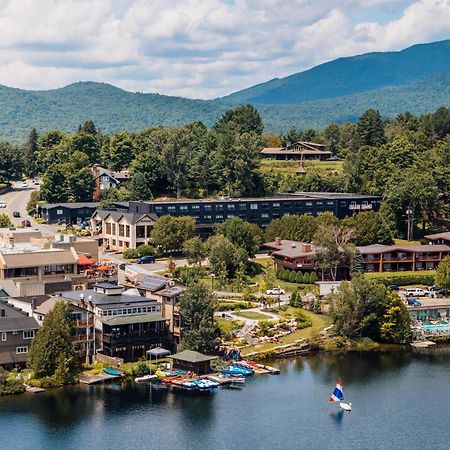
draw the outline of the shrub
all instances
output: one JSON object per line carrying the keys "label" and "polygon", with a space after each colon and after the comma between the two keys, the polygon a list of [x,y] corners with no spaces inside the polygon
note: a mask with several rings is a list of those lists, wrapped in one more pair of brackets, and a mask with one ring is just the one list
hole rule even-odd
{"label": "shrub", "polygon": [[317,282],[318,278],[317,273],[315,272],[311,272],[310,277],[310,283],[313,284],[316,282]]}
{"label": "shrub", "polygon": [[126,259],[134,259],[138,258],[139,255],[137,249],[134,249],[128,248],[123,251],[123,257]]}
{"label": "shrub", "polygon": [[141,360],[137,364],[133,369],[132,372],[132,376],[134,377],[138,377],[146,375],[150,373],[150,369],[146,362]]}
{"label": "shrub", "polygon": [[397,285],[401,286],[410,285],[430,285],[434,284],[434,276],[427,274],[419,274],[417,275],[396,276],[390,277],[385,277],[375,278],[374,280],[381,283],[385,284],[386,286],[391,285]]}
{"label": "shrub", "polygon": [[303,281],[303,275],[301,271],[298,271],[296,275],[296,283],[301,284]]}
{"label": "shrub", "polygon": [[7,380],[2,381],[4,382],[0,382],[0,396],[3,395],[17,394],[20,393],[25,392],[25,388],[23,384],[20,380],[14,379],[9,379]]}
{"label": "shrub", "polygon": [[296,280],[296,272],[292,270],[291,272],[290,270],[289,277],[289,282],[290,282],[294,283]]}
{"label": "shrub", "polygon": [[305,284],[309,284],[310,282],[310,276],[308,272],[306,272],[303,276],[303,283]]}
{"label": "shrub", "polygon": [[155,255],[155,250],[152,246],[143,244],[139,246],[138,246],[136,250],[139,257],[144,256],[150,256]]}

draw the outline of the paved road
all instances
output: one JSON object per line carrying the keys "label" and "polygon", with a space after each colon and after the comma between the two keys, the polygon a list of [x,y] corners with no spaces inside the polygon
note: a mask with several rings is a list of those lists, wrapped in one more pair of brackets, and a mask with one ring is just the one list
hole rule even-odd
{"label": "paved road", "polygon": [[[32,183],[31,180],[27,180],[28,188],[22,187],[22,182],[14,182],[12,190],[6,194],[0,195],[0,199],[6,201],[6,208],[0,209],[0,213],[5,213],[9,215],[12,221],[15,226],[21,226],[22,220],[29,219],[33,228],[39,229],[44,236],[53,236],[57,228],[56,226],[38,224],[26,211],[26,207],[33,191],[37,189]],[[14,211],[18,211],[22,217],[19,218],[14,218],[12,214]]]}

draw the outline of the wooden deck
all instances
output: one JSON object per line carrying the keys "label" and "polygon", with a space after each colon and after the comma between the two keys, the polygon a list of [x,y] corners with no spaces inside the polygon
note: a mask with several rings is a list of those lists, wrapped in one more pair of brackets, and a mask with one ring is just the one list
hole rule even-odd
{"label": "wooden deck", "polygon": [[82,383],[88,385],[102,383],[119,379],[123,378],[120,376],[114,375],[110,375],[105,373],[101,373],[97,375],[80,375],[79,380]]}

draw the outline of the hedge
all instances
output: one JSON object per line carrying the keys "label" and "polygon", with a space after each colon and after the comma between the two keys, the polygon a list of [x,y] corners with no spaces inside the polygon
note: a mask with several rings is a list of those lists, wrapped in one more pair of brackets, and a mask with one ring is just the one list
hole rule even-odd
{"label": "hedge", "polygon": [[409,275],[407,276],[400,276],[381,278],[374,278],[374,280],[378,281],[386,285],[386,286],[391,285],[397,285],[401,286],[410,285],[425,285],[429,286],[434,284],[434,275]]}

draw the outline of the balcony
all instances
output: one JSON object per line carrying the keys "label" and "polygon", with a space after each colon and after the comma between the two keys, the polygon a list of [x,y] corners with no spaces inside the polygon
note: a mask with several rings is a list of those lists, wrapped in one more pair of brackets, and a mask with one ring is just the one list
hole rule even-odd
{"label": "balcony", "polygon": [[88,339],[87,335],[76,335],[73,339],[73,343],[75,344],[88,342],[92,342],[94,339],[94,335],[92,334],[90,334]]}
{"label": "balcony", "polygon": [[80,320],[76,320],[76,328],[82,328],[93,327],[94,325],[94,321],[92,320],[86,321]]}
{"label": "balcony", "polygon": [[158,343],[161,339],[163,331],[160,332],[155,330],[150,330],[146,331],[138,331],[126,333],[104,333],[102,336],[102,340],[104,344],[115,345],[119,346],[129,344],[152,343]]}

